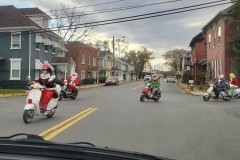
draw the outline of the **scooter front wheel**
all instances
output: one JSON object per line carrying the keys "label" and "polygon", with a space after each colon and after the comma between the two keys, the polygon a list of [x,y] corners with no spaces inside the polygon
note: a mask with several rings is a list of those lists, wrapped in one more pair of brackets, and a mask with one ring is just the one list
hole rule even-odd
{"label": "scooter front wheel", "polygon": [[209,95],[204,95],[203,98],[204,101],[209,101],[209,100],[211,96],[208,94]]}
{"label": "scooter front wheel", "polygon": [[28,110],[25,110],[23,114],[23,121],[26,123],[24,124],[28,124],[32,121],[34,114],[34,110],[32,109]]}

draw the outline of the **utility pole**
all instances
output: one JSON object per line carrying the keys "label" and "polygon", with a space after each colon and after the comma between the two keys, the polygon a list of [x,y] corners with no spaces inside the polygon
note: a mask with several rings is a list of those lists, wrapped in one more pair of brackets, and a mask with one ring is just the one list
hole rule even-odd
{"label": "utility pole", "polygon": [[115,46],[115,42],[114,37],[113,35],[113,76],[115,76],[115,72],[114,74],[115,70],[115,48],[114,50]]}

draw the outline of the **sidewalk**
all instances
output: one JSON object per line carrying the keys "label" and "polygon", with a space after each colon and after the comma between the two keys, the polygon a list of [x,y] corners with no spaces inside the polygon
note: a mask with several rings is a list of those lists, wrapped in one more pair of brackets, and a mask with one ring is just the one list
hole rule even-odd
{"label": "sidewalk", "polygon": [[190,94],[196,96],[203,96],[206,92],[198,90],[195,88],[194,87],[193,91],[190,90],[187,84],[179,82],[176,82],[176,85],[183,90],[184,90],[185,94]]}

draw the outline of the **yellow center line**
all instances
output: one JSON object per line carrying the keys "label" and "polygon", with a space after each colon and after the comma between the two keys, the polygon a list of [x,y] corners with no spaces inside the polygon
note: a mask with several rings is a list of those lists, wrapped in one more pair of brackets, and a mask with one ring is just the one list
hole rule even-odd
{"label": "yellow center line", "polygon": [[74,124],[86,117],[98,109],[99,108],[94,108],[96,109],[93,109],[90,111],[82,115],[76,119],[62,127],[50,134],[43,139],[47,140],[50,140],[55,137],[55,136],[59,134]]}
{"label": "yellow center line", "polygon": [[60,127],[65,124],[81,115],[82,115],[91,110],[93,109],[91,108],[89,108],[73,116],[58,124],[53,127],[50,128],[43,132],[39,134],[39,136],[43,136],[56,129]]}
{"label": "yellow center line", "polygon": [[142,84],[142,85],[132,88],[131,90],[135,90],[144,86],[146,84]]}

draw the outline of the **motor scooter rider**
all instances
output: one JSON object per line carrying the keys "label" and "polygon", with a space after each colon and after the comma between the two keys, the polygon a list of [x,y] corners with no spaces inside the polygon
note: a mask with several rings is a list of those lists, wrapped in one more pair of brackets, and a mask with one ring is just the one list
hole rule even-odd
{"label": "motor scooter rider", "polygon": [[45,64],[40,68],[42,68],[42,72],[39,79],[34,81],[37,82],[46,87],[43,89],[42,90],[42,95],[40,101],[40,105],[42,108],[42,112],[46,111],[48,103],[49,103],[52,98],[58,98],[58,94],[56,90],[47,90],[55,87],[55,84],[54,84],[56,76],[52,74],[52,70],[50,66],[51,65]]}
{"label": "motor scooter rider", "polygon": [[160,87],[160,83],[159,76],[158,75],[154,73],[153,75],[152,73],[152,77],[151,80],[148,81],[148,84],[149,82],[152,86],[153,87],[150,94],[150,96],[151,98]]}
{"label": "motor scooter rider", "polygon": [[234,85],[238,86],[238,80],[234,73],[230,73],[230,76],[229,74],[231,84]]}
{"label": "motor scooter rider", "polygon": [[[238,80],[234,73],[230,73],[229,77],[230,79],[230,84],[237,86],[238,86]],[[234,94],[234,92],[235,88],[231,88],[229,89],[230,93],[234,96],[233,97],[237,96],[237,94]]]}
{"label": "motor scooter rider", "polygon": [[76,86],[79,86],[79,78],[77,73],[75,72],[72,74],[73,75],[68,78],[67,79],[67,83],[69,84],[68,93],[69,94],[71,94],[73,90],[76,90],[77,89]]}
{"label": "motor scooter rider", "polygon": [[215,84],[215,86],[213,90],[215,94],[215,99],[218,99],[219,97],[220,92],[222,91],[226,92],[227,95],[227,83],[225,79],[223,74],[222,74],[220,75],[219,76],[218,80]]}

